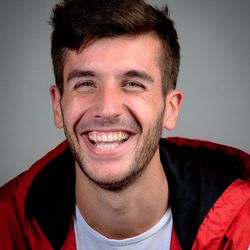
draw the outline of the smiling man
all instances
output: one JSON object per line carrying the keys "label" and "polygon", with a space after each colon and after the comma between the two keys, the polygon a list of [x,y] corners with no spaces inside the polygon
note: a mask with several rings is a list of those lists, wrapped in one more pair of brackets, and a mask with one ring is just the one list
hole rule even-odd
{"label": "smiling man", "polygon": [[[162,79],[160,67],[161,42],[154,32],[138,35],[124,35],[114,38],[101,38],[91,44],[81,51],[66,51],[63,76],[64,82],[62,96],[57,86],[52,86],[51,93],[53,102],[56,125],[60,128],[64,127],[66,136],[77,160],[77,167],[84,173],[79,180],[85,179],[84,185],[91,185],[92,180],[99,186],[112,191],[121,190],[134,182],[145,170],[158,171],[162,169],[159,152],[159,140],[163,127],[172,128],[175,123],[181,98],[181,92],[173,89],[165,96],[162,92]],[[156,180],[163,173],[155,176]],[[83,187],[82,183],[79,188]]]}
{"label": "smiling man", "polygon": [[56,84],[51,87],[50,92],[53,106],[55,125],[64,129],[66,140],[27,170],[0,189],[0,241],[1,249],[123,249],[247,249],[250,242],[249,210],[250,206],[249,155],[239,150],[207,142],[177,138],[161,139],[162,128],[171,130],[175,127],[182,98],[182,92],[176,89],[176,85],[180,58],[179,44],[173,21],[169,18],[167,6],[162,11],[140,0],[110,0],[104,1],[82,0],[66,0],[55,6],[51,20],[53,28],[52,37],[52,55]]}

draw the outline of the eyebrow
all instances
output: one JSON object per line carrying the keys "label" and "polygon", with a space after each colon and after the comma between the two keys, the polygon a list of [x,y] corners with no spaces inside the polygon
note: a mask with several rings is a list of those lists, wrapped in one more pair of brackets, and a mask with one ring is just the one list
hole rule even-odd
{"label": "eyebrow", "polygon": [[153,78],[148,74],[146,72],[137,70],[130,70],[126,72],[123,75],[123,76],[128,77],[132,77],[139,78],[143,80],[145,80],[149,82],[154,82]]}
{"label": "eyebrow", "polygon": [[[126,77],[137,78],[148,81],[149,82],[153,83],[154,81],[152,77],[150,75],[143,71],[137,70],[129,70],[127,71],[119,74],[119,77],[122,78]],[[95,77],[96,75],[96,73],[94,71],[90,70],[79,70],[77,69],[70,72],[67,77],[67,82],[71,81],[72,79],[84,77]]]}
{"label": "eyebrow", "polygon": [[93,77],[97,75],[93,72],[95,71],[87,70],[77,70],[77,69],[72,71],[68,74],[67,78],[67,82],[71,81],[72,79],[84,77]]}

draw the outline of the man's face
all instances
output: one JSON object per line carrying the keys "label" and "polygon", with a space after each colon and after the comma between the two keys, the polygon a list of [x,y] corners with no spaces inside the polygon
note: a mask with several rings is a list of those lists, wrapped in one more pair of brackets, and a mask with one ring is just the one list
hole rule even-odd
{"label": "man's face", "polygon": [[94,42],[79,53],[72,51],[67,51],[64,68],[64,91],[61,98],[58,88],[53,86],[51,90],[56,126],[64,128],[67,139],[76,158],[77,163],[86,175],[101,187],[112,190],[119,190],[136,180],[149,164],[160,164],[159,157],[158,145],[163,126],[172,129],[168,125],[172,110],[173,103],[179,106],[180,96],[173,91],[166,98],[162,94],[160,64],[160,53],[161,45],[158,39],[152,34],[146,34],[137,36],[123,36],[116,38],[103,38]]}

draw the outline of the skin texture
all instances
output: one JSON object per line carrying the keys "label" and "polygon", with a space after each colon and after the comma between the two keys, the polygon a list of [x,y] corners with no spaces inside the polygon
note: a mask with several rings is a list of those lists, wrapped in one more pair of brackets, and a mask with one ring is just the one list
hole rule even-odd
{"label": "skin texture", "polygon": [[[76,159],[76,200],[81,213],[89,224],[95,229],[110,238],[120,239],[137,235],[152,227],[164,214],[168,205],[168,196],[167,179],[164,174],[160,160],[158,144],[163,126],[171,131],[175,126],[182,97],[182,93],[176,89],[171,91],[163,97],[161,83],[160,58],[161,44],[155,35],[151,33],[137,36],[123,36],[115,38],[104,38],[97,40],[79,52],[67,50],[64,69],[64,91],[62,97],[56,86],[52,86],[50,91],[53,105],[55,123],[58,128],[64,128],[65,133]],[[104,142],[108,137],[112,138],[110,142]],[[126,139],[121,141],[121,136]],[[142,209],[146,213],[141,213]]]}

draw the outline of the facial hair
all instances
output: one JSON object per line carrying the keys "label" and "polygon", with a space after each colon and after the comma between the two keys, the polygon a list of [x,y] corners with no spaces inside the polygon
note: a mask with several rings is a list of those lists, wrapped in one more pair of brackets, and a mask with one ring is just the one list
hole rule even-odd
{"label": "facial hair", "polygon": [[[87,163],[85,159],[84,155],[80,154],[80,148],[76,147],[68,131],[66,126],[64,126],[64,132],[69,145],[69,147],[78,165],[87,178],[97,185],[103,189],[114,192],[118,192],[123,190],[134,183],[135,183],[138,178],[143,175],[143,174],[156,152],[159,146],[159,142],[162,132],[163,115],[165,110],[165,106],[162,111],[159,113],[155,122],[149,129],[145,136],[143,136],[142,141],[140,145],[136,150],[134,157],[129,167],[130,171],[120,180],[105,182],[97,180],[88,173],[87,168]],[[106,118],[106,123],[108,123],[108,118]],[[134,127],[138,127],[138,125],[134,125]],[[114,122],[112,120],[112,125]]]}

